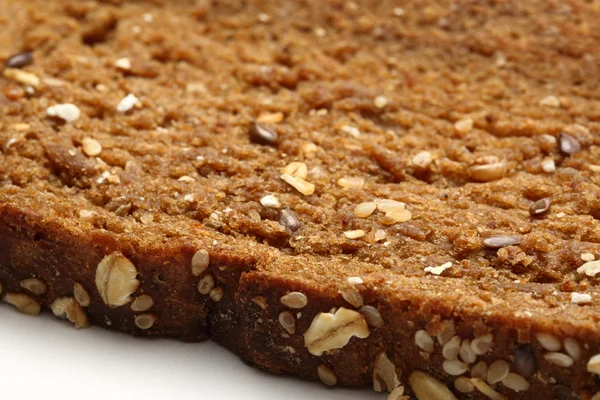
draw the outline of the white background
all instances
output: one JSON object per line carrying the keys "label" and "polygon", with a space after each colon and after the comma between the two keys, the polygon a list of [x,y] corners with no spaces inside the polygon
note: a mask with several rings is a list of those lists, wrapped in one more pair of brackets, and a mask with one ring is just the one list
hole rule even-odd
{"label": "white background", "polygon": [[94,327],[84,330],[77,330],[69,323],[44,314],[34,317],[23,315],[6,305],[0,305],[0,387],[4,397],[17,399],[56,398],[63,400],[118,400],[122,399],[167,400],[207,399],[214,400],[228,399],[243,400],[349,400],[385,400],[386,396],[367,389],[328,388],[319,383],[302,381],[293,377],[271,375],[245,365],[233,354],[212,342],[184,343],[168,339],[140,339]]}

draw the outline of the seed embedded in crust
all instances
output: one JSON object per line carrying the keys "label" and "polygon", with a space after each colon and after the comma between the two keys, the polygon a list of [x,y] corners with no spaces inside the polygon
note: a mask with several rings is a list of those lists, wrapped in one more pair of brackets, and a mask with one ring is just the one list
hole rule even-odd
{"label": "seed embedded in crust", "polygon": [[476,338],[471,342],[471,346],[474,352],[478,355],[482,355],[488,352],[491,348],[493,340],[493,335],[490,333],[483,335]]}
{"label": "seed embedded in crust", "polygon": [[266,298],[263,296],[256,296],[251,299],[251,301],[254,303],[259,306],[262,310],[266,310],[268,308],[268,304]]}
{"label": "seed embedded in crust", "polygon": [[349,239],[357,239],[362,237],[365,235],[365,231],[361,229],[358,230],[346,231],[343,233],[346,238]]}
{"label": "seed embedded in crust", "polygon": [[558,366],[567,368],[572,366],[574,362],[572,358],[569,356],[565,354],[558,352],[549,352],[544,355],[544,359],[552,363],[553,364]]}
{"label": "seed embedded in crust", "polygon": [[135,317],[135,323],[137,327],[143,330],[151,329],[153,325],[157,318],[154,315],[150,314],[140,314]]}
{"label": "seed embedded in crust", "polygon": [[33,53],[29,51],[26,51],[15,54],[11,56],[6,60],[4,64],[5,68],[21,68],[30,64],[33,62]]}
{"label": "seed embedded in crust", "polygon": [[60,318],[66,318],[75,325],[76,329],[84,328],[88,328],[89,324],[87,316],[85,312],[78,302],[73,297],[63,297],[57,299],[51,304],[51,308],[54,315]]}
{"label": "seed embedded in crust", "polygon": [[461,342],[461,338],[456,335],[450,339],[443,347],[442,352],[443,355],[446,360],[453,360],[457,358],[460,351]]}
{"label": "seed embedded in crust", "polygon": [[280,298],[280,302],[290,308],[296,309],[300,309],[305,307],[308,303],[307,296],[300,292],[290,292]]}
{"label": "seed embedded in crust", "polygon": [[558,140],[559,148],[560,152],[567,156],[573,155],[581,150],[581,146],[578,140],[574,137],[562,131],[559,135]]}
{"label": "seed embedded in crust", "polygon": [[587,364],[587,371],[595,374],[600,375],[600,354],[596,354],[590,358]]}
{"label": "seed embedded in crust", "polygon": [[445,360],[442,365],[443,370],[450,375],[456,376],[461,375],[469,369],[467,364],[457,359],[451,360]]}
{"label": "seed embedded in crust", "polygon": [[415,333],[415,344],[421,349],[429,353],[433,353],[435,344],[433,339],[426,330],[420,330]]}
{"label": "seed embedded in crust", "polygon": [[73,122],[80,118],[81,113],[78,107],[73,104],[69,103],[64,104],[58,104],[51,106],[46,109],[46,114],[51,117],[57,117],[67,122]]}
{"label": "seed embedded in crust", "polygon": [[278,138],[278,134],[272,129],[264,125],[260,124],[256,122],[250,123],[249,132],[249,137],[251,142],[262,145],[273,145],[277,142]]}
{"label": "seed embedded in crust", "polygon": [[293,232],[294,232],[300,228],[300,222],[295,214],[288,208],[283,208],[280,212],[278,220],[279,224]]}
{"label": "seed embedded in crust", "polygon": [[255,120],[259,123],[271,123],[275,124],[281,122],[284,118],[284,114],[281,112],[276,112],[274,113],[270,113],[262,114]]}
{"label": "seed embedded in crust", "polygon": [[360,312],[364,317],[368,325],[372,326],[376,328],[382,328],[385,323],[378,309],[369,305],[365,305],[360,308]]}
{"label": "seed embedded in crust", "polygon": [[590,304],[592,301],[592,297],[590,294],[584,293],[572,292],[571,295],[571,301],[572,303],[581,305]]}
{"label": "seed embedded in crust", "polygon": [[304,335],[304,339],[305,345],[311,354],[317,356],[321,356],[324,352],[335,349],[343,348],[350,340],[354,336],[361,339],[368,337],[370,333],[367,323],[363,315],[355,311],[341,307],[334,313],[319,313],[313,320],[309,328]]}
{"label": "seed embedded in crust", "polygon": [[455,334],[455,324],[453,320],[448,320],[441,322],[444,326],[442,332],[437,335],[437,339],[439,344],[443,347]]}
{"label": "seed embedded in crust", "polygon": [[200,249],[194,254],[192,258],[191,263],[192,272],[194,276],[199,276],[204,273],[207,269],[209,265],[210,261],[210,255],[206,250]]}
{"label": "seed embedded in crust", "polygon": [[377,356],[374,364],[373,373],[373,385],[374,391],[379,392],[386,390],[391,393],[394,389],[400,385],[400,381],[396,372],[395,365],[390,361],[384,351]]}
{"label": "seed embedded in crust", "polygon": [[386,107],[389,103],[389,101],[387,97],[380,95],[378,97],[377,95],[373,101],[374,106],[379,109],[382,109]]}
{"label": "seed embedded in crust", "polygon": [[398,209],[404,209],[407,205],[403,202],[387,199],[378,199],[374,201],[379,211],[385,213]]}
{"label": "seed embedded in crust", "polygon": [[523,377],[517,374],[513,373],[509,373],[502,381],[503,385],[517,392],[521,391],[525,391],[529,389],[530,385],[528,381]]}
{"label": "seed embedded in crust", "polygon": [[473,119],[469,118],[464,118],[466,119],[462,119],[455,122],[454,126],[457,132],[462,134],[466,134],[470,132],[472,130],[474,123]]}
{"label": "seed embedded in crust", "polygon": [[446,385],[430,375],[422,371],[414,371],[409,378],[410,385],[414,393],[418,400],[456,400],[456,398],[452,392],[446,387]]}
{"label": "seed embedded in crust", "polygon": [[38,76],[32,73],[27,72],[21,70],[17,68],[5,68],[3,72],[4,77],[11,80],[15,81],[23,85],[30,86],[34,88],[38,88],[41,82]]}
{"label": "seed embedded in crust", "polygon": [[279,315],[278,319],[282,327],[290,334],[294,334],[295,332],[296,321],[294,316],[292,312],[288,311],[284,311],[279,314]]}
{"label": "seed embedded in crust", "polygon": [[342,187],[348,189],[362,189],[364,186],[364,179],[359,177],[344,177],[339,179],[338,178],[337,184]]}
{"label": "seed embedded in crust", "polygon": [[418,168],[425,169],[431,164],[432,160],[432,156],[430,152],[427,151],[423,151],[418,153],[411,159],[411,164],[416,167]]}
{"label": "seed embedded in crust", "polygon": [[464,339],[461,344],[459,353],[462,360],[467,363],[470,364],[475,362],[477,358],[477,356],[473,350],[471,346],[471,340],[469,339]]}
{"label": "seed embedded in crust", "polygon": [[493,249],[500,249],[500,248],[519,244],[521,240],[521,236],[501,235],[495,235],[482,239],[482,243],[486,248]]}
{"label": "seed embedded in crust", "polygon": [[460,392],[463,393],[468,393],[472,392],[475,388],[473,384],[471,382],[469,378],[464,377],[460,377],[456,379],[455,378],[454,385],[455,389]]}
{"label": "seed embedded in crust", "polygon": [[91,299],[88,292],[85,289],[81,284],[76,282],[74,285],[73,292],[75,300],[77,301],[79,305],[83,307],[87,307],[90,305]]}
{"label": "seed embedded in crust", "polygon": [[581,274],[584,273],[588,276],[592,276],[592,277],[599,273],[600,273],[600,260],[595,260],[597,261],[590,261],[585,263],[577,269],[577,272]]}
{"label": "seed embedded in crust", "polygon": [[223,287],[219,286],[216,287],[210,291],[209,296],[214,302],[218,302],[222,299],[224,295],[224,291]]}
{"label": "seed embedded in crust", "polygon": [[482,380],[478,378],[473,378],[469,380],[480,392],[486,396],[491,400],[508,400],[505,396],[497,392],[493,389],[486,383]]}
{"label": "seed embedded in crust", "polygon": [[333,386],[337,384],[337,378],[334,373],[332,369],[323,364],[320,364],[317,368],[318,376],[322,383],[329,386]]}
{"label": "seed embedded in crust", "polygon": [[491,164],[477,165],[471,166],[468,171],[472,179],[479,182],[488,182],[496,180],[503,178],[506,174],[506,162],[497,162]]}
{"label": "seed embedded in crust", "polygon": [[209,273],[199,280],[198,285],[197,283],[197,288],[200,294],[206,295],[208,294],[214,289],[215,285],[215,280],[213,275]]}
{"label": "seed embedded in crust", "polygon": [[[557,400],[579,400],[579,397],[575,395],[573,391],[569,388],[565,386],[561,385],[558,385],[553,388],[553,394]],[[594,398],[591,399],[594,400]]]}
{"label": "seed embedded in crust", "polygon": [[485,361],[479,361],[478,363],[474,365],[471,369],[471,377],[480,379],[484,380],[488,377],[487,376],[488,367]]}
{"label": "seed embedded in crust", "polygon": [[562,345],[561,341],[553,335],[546,333],[537,333],[536,337],[541,346],[546,350],[554,352],[561,350]]}
{"label": "seed embedded in crust", "polygon": [[279,176],[283,180],[298,191],[304,195],[309,195],[313,194],[315,189],[315,185],[309,182],[308,182],[301,178],[297,178],[287,174],[283,174]]}
{"label": "seed embedded in crust", "polygon": [[526,377],[530,377],[534,375],[537,370],[537,366],[535,353],[531,345],[527,344],[523,344],[516,349],[514,361],[514,367],[517,373],[521,375]]}
{"label": "seed embedded in crust", "polygon": [[20,281],[20,286],[30,292],[37,295],[41,295],[45,294],[47,290],[47,286],[41,279],[37,278],[28,278]]}
{"label": "seed embedded in crust", "polygon": [[132,311],[139,312],[143,312],[148,310],[151,309],[154,304],[154,302],[151,296],[147,295],[144,294],[135,298],[130,307]]}
{"label": "seed embedded in crust", "polygon": [[291,162],[283,168],[280,172],[282,174],[287,174],[297,178],[303,179],[307,179],[308,175],[308,169],[306,164],[302,162]]}
{"label": "seed embedded in crust", "polygon": [[581,346],[577,340],[573,338],[568,338],[564,340],[564,347],[568,355],[574,360],[579,360],[581,355]]}
{"label": "seed embedded in crust", "polygon": [[356,308],[359,308],[363,306],[364,302],[363,296],[353,287],[343,288],[338,291],[346,301],[350,304]]}
{"label": "seed embedded in crust", "polygon": [[360,218],[366,218],[370,216],[376,209],[376,204],[373,202],[365,202],[359,204],[355,207],[354,212],[355,216],[359,217]]}
{"label": "seed embedded in crust", "polygon": [[501,381],[509,374],[510,370],[510,365],[507,361],[501,360],[497,360],[490,364],[488,369],[486,381],[490,384],[494,384]]}
{"label": "seed embedded in crust", "polygon": [[412,214],[409,210],[405,209],[401,209],[399,208],[386,212],[385,216],[390,219],[397,223],[401,223],[406,222],[412,219]]}
{"label": "seed embedded in crust", "polygon": [[102,145],[96,140],[92,138],[86,137],[82,139],[82,149],[84,154],[91,157],[100,155],[102,151]]}
{"label": "seed embedded in crust", "polygon": [[98,265],[96,270],[95,281],[98,291],[104,302],[111,307],[118,307],[131,302],[131,296],[137,289],[140,283],[137,279],[138,272],[133,263],[120,253],[115,251],[102,259]]}
{"label": "seed embedded in crust", "polygon": [[12,305],[20,312],[32,316],[36,316],[40,313],[41,309],[41,305],[35,300],[28,295],[20,293],[14,293],[8,292],[4,298],[5,302]]}
{"label": "seed embedded in crust", "polygon": [[541,106],[551,107],[555,108],[559,108],[561,105],[560,99],[554,95],[548,95],[540,100],[538,103]]}
{"label": "seed embedded in crust", "polygon": [[529,209],[529,214],[533,216],[537,216],[541,215],[545,213],[550,209],[551,203],[550,199],[548,198],[543,198],[541,199],[536,201],[532,203]]}
{"label": "seed embedded in crust", "polygon": [[273,208],[277,209],[281,207],[281,203],[278,198],[274,195],[266,195],[260,199],[260,203],[265,207],[269,208]]}

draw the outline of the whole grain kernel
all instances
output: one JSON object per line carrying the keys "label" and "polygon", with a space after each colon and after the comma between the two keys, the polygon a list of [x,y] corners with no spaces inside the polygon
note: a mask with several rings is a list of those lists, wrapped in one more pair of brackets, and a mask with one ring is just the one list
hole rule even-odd
{"label": "whole grain kernel", "polygon": [[479,361],[478,363],[474,365],[471,369],[471,376],[472,378],[476,378],[484,380],[487,379],[487,375],[488,367],[485,361]]}
{"label": "whole grain kernel", "polygon": [[541,346],[546,350],[554,352],[558,351],[562,348],[562,344],[560,340],[551,334],[545,333],[537,333],[536,337]]}
{"label": "whole grain kernel", "polygon": [[514,363],[513,363],[515,371],[521,375],[526,377],[530,377],[534,375],[537,370],[537,365],[535,353],[531,345],[527,344],[523,344],[518,347],[515,353]]}
{"label": "whole grain kernel", "polygon": [[280,302],[289,308],[298,309],[304,308],[308,303],[307,296],[300,292],[290,292],[280,298]]}
{"label": "whole grain kernel", "polygon": [[280,172],[282,174],[287,174],[297,178],[307,179],[308,175],[308,168],[306,164],[302,162],[291,162],[283,168]]}
{"label": "whole grain kernel", "polygon": [[472,392],[475,388],[473,384],[471,382],[469,378],[464,377],[460,377],[454,380],[454,386],[456,390],[462,393],[468,393]]}
{"label": "whole grain kernel", "polygon": [[578,140],[574,137],[564,132],[559,134],[558,140],[559,149],[562,154],[569,156],[575,154],[581,150],[581,146]]}
{"label": "whole grain kernel", "polygon": [[32,64],[33,60],[33,53],[29,51],[25,51],[13,55],[5,61],[5,68],[21,68],[28,65]]}
{"label": "whole grain kernel", "polygon": [[278,137],[277,133],[272,129],[264,125],[254,122],[250,124],[249,131],[249,137],[251,142],[262,145],[273,145],[277,143]]}
{"label": "whole grain kernel", "polygon": [[508,388],[518,392],[521,391],[525,391],[529,389],[530,385],[526,379],[520,375],[513,373],[509,373],[502,381],[503,385]]}
{"label": "whole grain kernel", "polygon": [[439,344],[443,346],[454,337],[455,333],[455,324],[453,320],[447,320],[442,322],[443,326],[443,330],[436,336]]}
{"label": "whole grain kernel", "polygon": [[280,313],[278,318],[279,322],[284,329],[290,334],[295,334],[296,322],[294,315],[289,311],[284,311]]}
{"label": "whole grain kernel", "polygon": [[373,202],[365,202],[359,204],[355,207],[354,212],[355,216],[359,217],[360,218],[366,218],[370,216],[376,209],[376,204]]}
{"label": "whole grain kernel", "polygon": [[476,361],[477,355],[473,350],[471,346],[471,340],[469,339],[466,339],[462,340],[461,345],[459,352],[460,358],[465,362],[469,364],[473,363]]}
{"label": "whole grain kernel", "polygon": [[207,251],[203,249],[198,249],[192,257],[191,262],[191,266],[192,272],[194,276],[199,276],[206,271],[209,265],[210,261],[210,256]]}
{"label": "whole grain kernel", "polygon": [[403,202],[398,201],[389,199],[377,199],[375,201],[378,211],[385,213],[399,209],[404,209],[407,205]]}
{"label": "whole grain kernel", "polygon": [[444,360],[442,367],[444,371],[450,375],[456,376],[461,375],[467,371],[468,371],[468,365],[462,361],[455,359],[451,360]]}
{"label": "whole grain kernel", "polygon": [[157,318],[153,315],[151,314],[140,314],[135,317],[135,323],[137,327],[143,330],[147,330],[151,328],[154,324]]}
{"label": "whole grain kernel", "polygon": [[482,355],[486,353],[491,349],[493,340],[493,335],[490,333],[477,337],[471,342],[471,346],[474,352],[478,355]]}
{"label": "whole grain kernel", "polygon": [[138,272],[134,264],[119,252],[115,251],[102,259],[98,265],[96,270],[95,281],[97,289],[105,304],[114,307],[121,306],[130,302],[132,294],[136,291],[141,282],[137,279]]}
{"label": "whole grain kernel", "polygon": [[294,212],[287,208],[283,208],[280,212],[278,221],[280,225],[293,232],[297,231],[300,227],[300,222]]}
{"label": "whole grain kernel", "polygon": [[567,368],[572,366],[574,362],[572,358],[569,356],[565,354],[558,352],[549,352],[544,355],[544,359],[549,362],[558,366]]}
{"label": "whole grain kernel", "polygon": [[501,360],[497,360],[492,363],[489,366],[486,379],[489,384],[494,384],[503,380],[509,374],[510,370],[510,365],[507,361]]}
{"label": "whole grain kernel", "polygon": [[482,242],[483,246],[490,249],[500,249],[500,248],[519,244],[521,240],[521,236],[505,235],[494,235],[496,236],[491,236],[483,239]]}
{"label": "whole grain kernel", "polygon": [[353,287],[343,288],[338,291],[346,301],[350,304],[356,308],[361,308],[364,304],[364,300],[362,295]]}
{"label": "whole grain kernel", "polygon": [[433,353],[435,344],[433,339],[426,330],[420,330],[415,333],[415,344],[421,349],[429,353]]}
{"label": "whole grain kernel", "polygon": [[274,195],[266,195],[260,199],[260,203],[265,207],[269,208],[273,208],[277,209],[281,207],[281,204],[278,198]]}
{"label": "whole grain kernel", "polygon": [[404,391],[404,387],[402,386],[398,386],[388,395],[387,400],[405,400],[406,398]]}
{"label": "whole grain kernel", "polygon": [[51,305],[51,309],[54,315],[60,318],[65,318],[72,322],[77,329],[84,329],[89,327],[89,321],[85,312],[79,303],[73,297],[62,297],[53,301]]}
{"label": "whole grain kernel", "polygon": [[397,374],[395,365],[392,362],[387,356],[385,352],[381,352],[377,357],[374,363],[373,370],[373,389],[377,392],[381,392],[386,390],[391,393],[396,387],[400,386],[400,381]]}
{"label": "whole grain kernel", "polygon": [[374,104],[376,108],[381,109],[385,108],[389,103],[389,100],[384,96],[381,95],[374,98],[373,104]]}
{"label": "whole grain kernel", "polygon": [[14,293],[8,292],[4,298],[5,302],[12,305],[20,312],[29,315],[35,316],[39,314],[41,310],[41,305],[35,300],[29,296],[25,294],[19,293]]}
{"label": "whole grain kernel", "polygon": [[372,326],[376,328],[382,328],[385,324],[383,319],[378,309],[369,305],[365,305],[360,308],[360,312],[364,317],[368,325]]}
{"label": "whole grain kernel", "polygon": [[317,368],[317,370],[318,376],[322,383],[329,386],[333,386],[337,384],[337,378],[334,373],[332,369],[323,364],[320,364]]}
{"label": "whole grain kernel", "polygon": [[90,138],[87,137],[82,139],[82,149],[84,153],[88,156],[98,156],[102,151],[102,146],[97,140]]}
{"label": "whole grain kernel", "polygon": [[412,219],[412,214],[409,210],[400,208],[386,212],[385,216],[390,219],[397,223],[401,223],[406,222]]}
{"label": "whole grain kernel", "polygon": [[216,287],[210,291],[209,296],[214,302],[218,302],[222,299],[224,295],[224,291],[223,287],[219,286]]}
{"label": "whole grain kernel", "polygon": [[280,177],[283,180],[298,191],[304,195],[309,195],[313,194],[315,189],[315,185],[309,182],[308,182],[301,178],[297,178],[287,174],[281,174]]}
{"label": "whole grain kernel", "polygon": [[493,389],[486,383],[482,379],[476,378],[471,378],[470,380],[477,390],[483,394],[491,400],[507,400],[507,398]]}
{"label": "whole grain kernel", "polygon": [[364,186],[364,179],[359,177],[343,177],[339,179],[338,178],[337,184],[342,187],[348,189],[362,189]]}
{"label": "whole grain kernel", "polygon": [[424,151],[417,153],[411,160],[411,164],[416,167],[423,169],[429,167],[432,161],[432,156],[430,152],[426,151]]}
{"label": "whole grain kernel", "polygon": [[529,214],[533,216],[537,216],[541,215],[545,213],[550,209],[551,203],[550,199],[548,198],[543,198],[541,199],[536,201],[532,203],[529,209]]}
{"label": "whole grain kernel", "polygon": [[85,307],[89,306],[91,302],[91,299],[88,292],[86,290],[81,284],[76,282],[74,285],[73,292],[74,297],[80,306]]}
{"label": "whole grain kernel", "polygon": [[462,119],[455,122],[454,126],[457,132],[461,134],[466,134],[470,132],[472,130],[474,123],[473,119],[469,118],[464,118],[466,119]]}
{"label": "whole grain kernel", "polygon": [[577,340],[573,338],[568,338],[564,340],[564,347],[568,355],[574,360],[579,360],[581,356],[581,346]]}
{"label": "whole grain kernel", "polygon": [[15,81],[23,85],[30,86],[34,88],[38,88],[41,82],[38,76],[32,73],[27,72],[16,68],[5,68],[3,72],[4,77],[11,80]]}
{"label": "whole grain kernel", "polygon": [[215,280],[213,275],[209,273],[200,279],[197,286],[198,292],[204,295],[210,294],[209,293],[214,289],[215,285]]}
{"label": "whole grain kernel", "polygon": [[442,349],[442,353],[445,359],[449,360],[453,360],[457,358],[460,351],[461,339],[459,336],[455,335],[444,345]]}
{"label": "whole grain kernel", "polygon": [[41,295],[45,294],[47,290],[47,286],[41,279],[37,278],[28,278],[20,281],[20,286],[30,292],[37,295]]}
{"label": "whole grain kernel", "polygon": [[469,173],[472,179],[479,182],[488,182],[497,180],[505,177],[506,173],[506,162],[499,162],[495,163],[482,165],[474,165],[469,168]]}
{"label": "whole grain kernel", "polygon": [[348,344],[353,337],[364,339],[368,337],[370,333],[366,320],[363,315],[355,311],[340,306],[340,308],[327,313],[322,312],[316,315],[304,335],[304,342],[305,346],[312,355],[321,356],[324,352],[342,348]]}
{"label": "whole grain kernel", "polygon": [[596,354],[590,358],[587,364],[587,371],[595,374],[600,375],[600,354]]}
{"label": "whole grain kernel", "polygon": [[430,375],[422,371],[414,371],[409,377],[409,383],[414,393],[418,400],[456,400],[456,398],[446,385]]}
{"label": "whole grain kernel", "polygon": [[363,237],[365,235],[365,231],[360,229],[358,230],[347,231],[343,232],[344,236],[348,239],[355,239]]}
{"label": "whole grain kernel", "polygon": [[135,298],[130,307],[132,311],[139,312],[143,312],[148,310],[151,309],[154,304],[154,302],[151,296],[143,294]]}

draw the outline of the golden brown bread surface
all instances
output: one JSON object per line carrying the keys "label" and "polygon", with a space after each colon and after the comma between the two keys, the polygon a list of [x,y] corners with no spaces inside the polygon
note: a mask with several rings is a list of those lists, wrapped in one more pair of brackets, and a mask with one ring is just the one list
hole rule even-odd
{"label": "golden brown bread surface", "polygon": [[407,2],[377,1],[52,1],[0,0],[0,57],[7,65],[0,80],[0,278],[4,300],[33,315],[44,307],[82,327],[93,324],[141,335],[165,335],[192,341],[212,337],[258,367],[341,385],[371,385],[424,399],[591,399],[600,389],[598,278],[595,257],[600,254],[599,69],[598,2],[511,1]]}

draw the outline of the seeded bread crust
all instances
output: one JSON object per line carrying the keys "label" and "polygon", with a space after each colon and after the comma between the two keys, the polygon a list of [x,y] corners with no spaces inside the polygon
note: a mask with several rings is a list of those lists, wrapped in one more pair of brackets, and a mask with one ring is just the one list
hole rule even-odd
{"label": "seeded bread crust", "polygon": [[0,11],[6,34],[0,37],[0,58],[5,62],[0,87],[0,298],[28,315],[49,311],[81,328],[96,325],[141,336],[168,336],[190,341],[212,338],[257,367],[276,373],[291,373],[329,385],[370,385],[397,400],[407,396],[421,400],[474,399],[597,399],[600,388],[598,277],[600,187],[598,103],[598,5],[585,2],[407,2],[275,1],[219,2],[24,1],[0,0]]}

